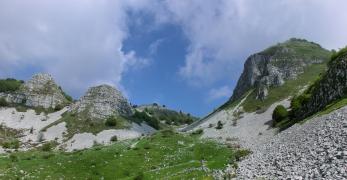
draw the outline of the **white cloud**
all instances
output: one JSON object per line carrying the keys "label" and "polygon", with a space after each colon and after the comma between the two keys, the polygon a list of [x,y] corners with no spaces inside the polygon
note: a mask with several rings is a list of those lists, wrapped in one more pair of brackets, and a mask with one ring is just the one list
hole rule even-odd
{"label": "white cloud", "polygon": [[163,38],[159,38],[161,39],[158,39],[150,44],[149,49],[151,55],[155,55],[157,53],[158,49],[162,43],[163,43],[165,39]]}
{"label": "white cloud", "polygon": [[101,83],[106,83],[118,86],[122,89],[120,82],[123,74],[126,70],[148,64],[148,60],[137,57],[134,51],[126,53],[121,50],[122,44],[128,35],[127,24],[127,16],[126,11],[130,9],[137,10],[141,8],[145,5],[145,1],[140,1],[82,0],[54,0],[50,1],[40,0],[30,0],[26,1],[16,0],[5,0],[0,2],[0,76],[7,76],[15,73],[18,69],[30,66],[38,67],[44,71],[51,73],[63,87],[76,94],[83,93],[89,86]]}
{"label": "white cloud", "polygon": [[232,92],[232,88],[231,88],[227,86],[222,86],[222,87],[211,89],[209,92],[206,100],[208,101],[206,102],[209,102],[220,99],[225,98],[231,97],[230,96]]}
{"label": "white cloud", "polygon": [[[150,0],[55,0],[48,1],[41,0],[2,0],[0,4],[0,76],[7,76],[24,67],[36,66],[54,75],[59,83],[71,92],[84,92],[87,87],[99,83],[109,83],[121,87],[122,74],[131,69],[146,66],[151,60],[138,57],[134,51],[122,52],[123,41],[129,36],[127,24],[131,20],[127,15],[127,11],[143,11],[155,14],[155,26],[165,23],[180,25],[189,43],[184,65],[177,71],[189,84],[202,85],[210,85],[221,79],[231,78],[235,81],[237,77],[231,76],[247,56],[277,42],[293,37],[305,38],[319,43],[328,48],[338,48],[347,44],[347,10],[347,1],[343,0],[275,0],[203,0],[187,0],[183,1],[171,0],[156,1]],[[158,40],[150,48],[153,54],[160,44]]]}
{"label": "white cloud", "polygon": [[234,64],[243,62],[248,55],[261,50],[272,44],[294,37],[305,38],[309,40],[318,42],[327,48],[336,48],[344,46],[347,42],[347,12],[344,7],[347,7],[347,1],[343,0],[334,0],[330,1],[322,0],[261,0],[257,1],[251,0],[190,0],[184,1],[166,0],[156,12],[160,22],[175,23],[181,25],[183,30],[190,42],[190,46],[185,61],[185,65],[179,70],[179,74],[187,80],[190,84],[205,85],[209,85],[222,78],[228,77],[231,71],[235,70]]}

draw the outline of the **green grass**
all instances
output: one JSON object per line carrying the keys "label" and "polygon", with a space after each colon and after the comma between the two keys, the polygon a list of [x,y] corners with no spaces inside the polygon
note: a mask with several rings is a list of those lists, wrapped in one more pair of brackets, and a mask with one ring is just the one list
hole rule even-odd
{"label": "green grass", "polygon": [[347,106],[347,98],[345,98],[340,100],[339,100],[332,103],[327,106],[326,107],[324,110],[319,112],[318,115],[322,115],[331,113],[331,112],[339,109],[345,106]]}
{"label": "green grass", "polygon": [[183,135],[167,131],[158,133],[150,137],[140,139],[134,148],[129,147],[137,140],[118,142],[110,146],[102,147],[97,147],[87,150],[79,151],[71,153],[55,152],[42,152],[38,151],[24,152],[18,152],[11,154],[12,158],[8,157],[0,157],[0,173],[4,179],[14,179],[25,176],[20,171],[24,171],[27,175],[25,179],[57,179],[61,178],[68,179],[100,179],[102,176],[105,179],[133,179],[137,176],[143,175],[143,179],[201,179],[212,175],[201,170],[201,160],[203,159],[207,167],[211,170],[223,169],[229,163],[235,163],[237,155],[243,154],[243,152],[237,152],[215,142],[201,139],[195,136]]}
{"label": "green grass", "polygon": [[123,117],[119,116],[116,117],[116,121],[117,121],[115,126],[109,126],[105,124],[106,120],[98,119],[93,120],[82,114],[76,115],[78,114],[72,113],[67,112],[62,115],[62,118],[55,122],[49,125],[42,129],[43,132],[49,128],[62,122],[66,123],[67,132],[65,135],[66,138],[71,138],[74,134],[86,132],[96,134],[104,130],[111,129],[121,129],[128,128],[130,125],[129,121]]}
{"label": "green grass", "polygon": [[16,149],[18,148],[20,144],[17,138],[20,133],[20,131],[14,129],[8,128],[2,125],[0,125],[0,145],[4,148],[12,149]]}
{"label": "green grass", "polygon": [[248,112],[253,112],[258,110],[262,110],[266,109],[274,103],[294,95],[298,93],[304,86],[314,82],[321,73],[325,72],[326,68],[326,64],[314,64],[304,69],[304,74],[299,75],[296,79],[286,81],[282,86],[276,87],[272,87],[269,89],[269,93],[265,100],[262,100],[256,99],[256,93],[252,92],[243,103],[242,105],[245,111]]}
{"label": "green grass", "polygon": [[[278,43],[278,44],[267,49],[260,53],[269,55],[277,59],[287,59],[293,57],[300,57],[304,59],[305,60],[310,61],[313,59],[319,58],[324,60],[325,59],[329,59],[331,52],[322,48],[319,44],[302,39],[299,39],[293,38],[283,43]],[[286,49],[290,49],[290,51],[282,51],[282,49]],[[295,61],[291,62],[295,64]]]}

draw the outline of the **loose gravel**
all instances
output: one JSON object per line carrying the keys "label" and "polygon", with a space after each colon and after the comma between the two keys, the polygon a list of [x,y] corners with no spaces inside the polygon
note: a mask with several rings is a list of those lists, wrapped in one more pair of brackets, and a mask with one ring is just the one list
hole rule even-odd
{"label": "loose gravel", "polygon": [[297,124],[275,136],[273,139],[255,149],[252,155],[239,163],[239,167],[237,171],[238,176],[237,179],[325,179],[335,179],[333,180],[347,179],[347,106],[330,114],[314,118],[301,125]]}

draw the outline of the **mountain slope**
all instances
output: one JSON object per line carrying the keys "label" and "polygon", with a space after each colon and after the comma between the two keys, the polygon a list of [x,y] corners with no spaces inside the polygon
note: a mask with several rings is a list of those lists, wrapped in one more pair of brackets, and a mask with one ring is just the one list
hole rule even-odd
{"label": "mountain slope", "polygon": [[55,108],[60,109],[65,106],[71,102],[71,98],[64,93],[61,88],[57,85],[52,77],[48,74],[36,74],[28,81],[24,83],[20,81],[17,81],[12,79],[2,80],[2,84],[3,88],[2,92],[0,92],[0,97],[5,99],[9,104],[19,104],[24,105],[28,107],[50,109],[54,109]]}
{"label": "mountain slope", "polygon": [[254,150],[252,154],[240,163],[238,171],[238,175],[237,179],[347,179],[346,167],[347,155],[347,116],[347,106],[341,109],[320,117],[316,117],[303,124],[296,124],[275,136],[271,140]]}
{"label": "mountain slope", "polygon": [[331,54],[328,50],[324,49],[318,44],[304,40],[293,38],[283,43],[280,43],[263,51],[250,56],[246,61],[244,66],[244,70],[239,79],[236,87],[231,98],[224,107],[230,106],[233,102],[238,101],[244,97],[247,92],[252,92],[243,105],[244,110],[248,112],[253,112],[257,110],[265,109],[273,103],[284,99],[296,93],[307,85],[312,81],[314,81],[319,74],[325,71],[327,62]]}
{"label": "mountain slope", "polygon": [[[255,179],[259,178],[274,179],[347,179],[345,166],[347,158],[347,138],[346,134],[347,130],[347,105],[346,101],[347,77],[347,48],[333,55],[329,63],[328,70],[313,84],[304,92],[298,96],[292,99],[291,106],[290,117],[284,121],[288,126],[293,125],[280,133],[268,142],[256,148],[253,154],[240,164],[238,172],[239,178],[244,179]],[[295,123],[308,117],[316,114],[321,115],[320,110],[330,110],[336,105],[340,109],[322,116],[314,116],[303,123]]]}
{"label": "mountain slope", "polygon": [[329,67],[327,72],[323,75],[312,85],[302,94],[298,96],[292,100],[292,110],[291,114],[293,119],[303,119],[323,109],[328,105],[343,98],[347,98],[347,48],[340,51],[337,55],[334,55],[329,63]]}

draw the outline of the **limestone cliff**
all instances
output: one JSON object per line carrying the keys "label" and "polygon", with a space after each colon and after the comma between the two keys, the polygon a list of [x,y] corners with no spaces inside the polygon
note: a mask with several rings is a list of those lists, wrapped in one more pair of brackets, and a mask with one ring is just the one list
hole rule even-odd
{"label": "limestone cliff", "polygon": [[60,88],[55,82],[51,75],[47,74],[36,74],[28,81],[21,85],[17,91],[9,93],[1,93],[0,96],[6,99],[6,101],[10,103],[23,104],[29,107],[37,107],[50,108],[54,108],[58,106],[64,106],[69,102],[64,95],[63,91]]}
{"label": "limestone cliff", "polygon": [[326,62],[331,53],[324,49],[319,45],[315,43],[306,41],[306,40],[292,38],[284,43],[280,43],[263,51],[250,56],[246,61],[244,65],[244,70],[239,79],[236,87],[230,100],[234,101],[241,98],[248,90],[255,89],[256,99],[264,99],[267,97],[269,88],[283,85],[285,81],[297,78],[297,76],[303,73],[306,67],[315,64]]}

